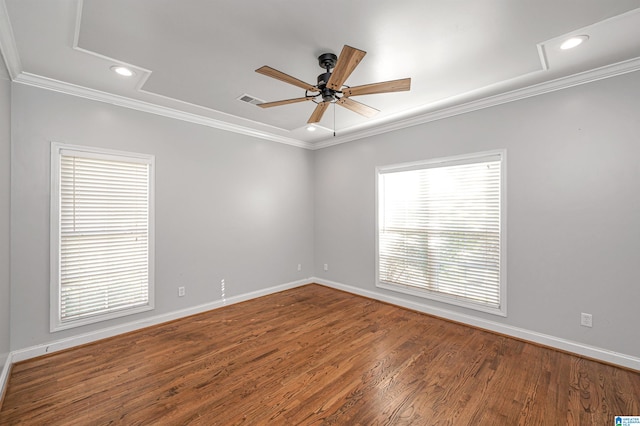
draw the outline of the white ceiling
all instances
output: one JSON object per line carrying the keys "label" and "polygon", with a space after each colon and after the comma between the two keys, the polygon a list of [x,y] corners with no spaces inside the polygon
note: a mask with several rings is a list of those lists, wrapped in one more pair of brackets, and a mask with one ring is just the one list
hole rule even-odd
{"label": "white ceiling", "polygon": [[[407,0],[392,2],[385,0],[288,0],[258,0],[228,1],[189,0],[0,0],[0,48],[13,81],[47,88],[309,148],[316,148],[394,129],[630,71],[640,70],[640,0]],[[317,75],[325,71],[318,66],[317,56],[326,52],[339,54],[344,43],[368,52],[346,83],[351,86],[408,77],[412,77],[412,91],[361,96],[356,99],[381,111],[377,116],[368,119],[341,107],[329,108],[316,132],[305,131],[306,123],[315,106],[311,101],[266,109],[238,101],[245,93],[267,102],[304,96],[304,90],[254,72],[264,64],[315,85]],[[561,51],[558,46],[568,35],[589,34],[590,41],[572,50]],[[137,73],[128,80],[109,71],[113,64],[127,64]]]}

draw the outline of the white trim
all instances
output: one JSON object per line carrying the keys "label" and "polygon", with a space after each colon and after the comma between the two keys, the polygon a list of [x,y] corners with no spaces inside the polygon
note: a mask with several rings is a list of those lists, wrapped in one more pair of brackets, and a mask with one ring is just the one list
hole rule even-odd
{"label": "white trim", "polygon": [[313,282],[308,278],[239,295],[216,300],[180,310],[145,318],[127,323],[98,330],[29,347],[11,352],[13,363],[18,362],[51,353],[107,338],[189,316],[252,299],[309,284]]}
{"label": "white trim", "polygon": [[474,153],[469,153],[445,157],[431,158],[416,161],[382,165],[376,167],[377,174],[383,174],[393,172],[398,172],[415,170],[436,167],[469,164],[488,161],[504,161],[506,156],[506,149],[499,149],[495,150],[485,151]]}
{"label": "white trim", "polygon": [[[425,113],[406,119],[397,121],[319,142],[315,143],[312,149],[317,150],[344,143],[378,135],[467,113],[556,91],[632,72],[640,71],[640,57],[568,76],[499,94],[478,99],[473,101]],[[443,102],[447,102],[446,98]]]}
{"label": "white trim", "polygon": [[318,142],[307,142],[270,133],[175,109],[79,86],[28,73],[22,73],[15,78],[15,82],[106,103],[215,128],[312,150],[316,150],[340,144],[455,116],[568,88],[632,72],[640,71],[640,57],[609,65],[550,81],[503,93],[454,106],[425,113],[406,119],[393,122]]}
{"label": "white trim", "polygon": [[640,358],[569,340],[485,319],[423,304],[348,285],[315,277],[311,277],[311,281],[332,288],[410,309],[479,328],[550,347],[582,356],[620,366],[640,372]]}
{"label": "white trim", "polygon": [[4,364],[0,373],[0,408],[2,407],[3,397],[4,399],[4,394],[8,384],[11,368],[13,364],[13,357],[11,352],[9,352],[4,362]]}
{"label": "white trim", "polygon": [[545,43],[539,43],[536,45],[539,58],[541,63],[541,67],[543,71],[548,71],[549,67],[548,65],[548,61],[546,53]]}
{"label": "white trim", "polygon": [[[640,57],[588,71],[492,96],[485,97],[469,102],[424,113],[405,119],[358,131],[342,136],[333,137],[319,142],[308,142],[218,120],[200,115],[100,91],[24,72],[12,77],[14,82],[101,102],[201,125],[311,150],[316,150],[431,122],[544,94],[632,72],[640,71]],[[5,57],[10,74],[14,64],[9,57]],[[141,92],[148,93],[140,88]]]}
{"label": "white trim", "polygon": [[14,82],[92,100],[111,104],[140,111],[215,128],[254,137],[308,149],[312,147],[311,143],[269,133],[195,114],[147,102],[108,93],[28,73],[23,72],[15,78]]}

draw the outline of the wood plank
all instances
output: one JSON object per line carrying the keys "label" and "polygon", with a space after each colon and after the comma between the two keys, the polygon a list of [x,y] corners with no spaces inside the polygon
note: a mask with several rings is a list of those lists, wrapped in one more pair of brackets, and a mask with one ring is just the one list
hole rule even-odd
{"label": "wood plank", "polygon": [[307,101],[314,99],[313,95],[308,97],[296,98],[292,99],[282,100],[278,101],[268,102],[257,104],[258,107],[263,108],[268,108],[285,105],[302,102]]}
{"label": "wood plank", "polygon": [[353,87],[345,88],[341,90],[345,97],[371,94],[388,93],[392,92],[409,91],[411,84],[411,78],[406,78],[402,79],[369,84]]}
{"label": "wood plank", "polygon": [[355,112],[368,118],[375,116],[379,111],[379,110],[346,97],[338,99],[337,104],[342,106]]}
{"label": "wood plank", "polygon": [[0,424],[93,424],[314,424],[611,424],[614,415],[640,415],[640,373],[607,365],[317,285],[308,285],[16,364],[12,370],[0,415]]}
{"label": "wood plank", "polygon": [[318,103],[309,119],[307,123],[310,124],[316,123],[320,122],[320,121],[326,110],[330,104],[330,102],[321,102],[319,103]]}
{"label": "wood plank", "polygon": [[255,72],[259,73],[264,75],[284,82],[312,92],[316,92],[319,91],[317,87],[305,82],[273,68],[265,65],[255,70]]}
{"label": "wood plank", "polygon": [[336,66],[332,71],[331,77],[327,83],[327,87],[333,90],[340,90],[346,80],[359,64],[366,54],[366,52],[347,45],[344,45],[337,61]]}

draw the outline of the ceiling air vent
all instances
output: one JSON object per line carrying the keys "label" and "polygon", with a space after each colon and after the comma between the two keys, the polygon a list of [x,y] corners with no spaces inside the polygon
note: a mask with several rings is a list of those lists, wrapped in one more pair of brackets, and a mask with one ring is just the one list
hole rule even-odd
{"label": "ceiling air vent", "polygon": [[266,102],[262,100],[247,94],[244,94],[238,98],[236,98],[240,101],[254,105],[256,105]]}

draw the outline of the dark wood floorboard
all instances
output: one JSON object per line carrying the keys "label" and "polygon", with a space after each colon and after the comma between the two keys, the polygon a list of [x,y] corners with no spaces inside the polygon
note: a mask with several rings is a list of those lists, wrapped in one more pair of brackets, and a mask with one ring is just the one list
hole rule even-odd
{"label": "dark wood floorboard", "polygon": [[185,425],[299,425],[612,425],[614,415],[640,415],[640,374],[436,318],[317,285],[308,285],[16,364],[12,370],[0,416],[0,425]]}

